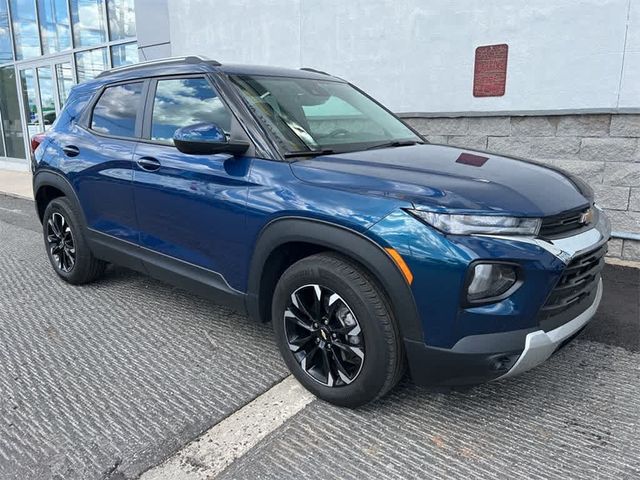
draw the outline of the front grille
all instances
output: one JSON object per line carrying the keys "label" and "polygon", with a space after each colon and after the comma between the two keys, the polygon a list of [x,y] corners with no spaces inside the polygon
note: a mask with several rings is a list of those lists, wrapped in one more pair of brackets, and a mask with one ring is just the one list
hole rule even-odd
{"label": "front grille", "polygon": [[542,224],[539,235],[544,238],[550,238],[557,237],[566,233],[581,229],[589,225],[582,222],[583,216],[589,209],[585,209],[563,213],[555,216],[544,218]]}
{"label": "front grille", "polygon": [[[608,246],[605,244],[595,250],[579,256],[573,259],[566,268],[541,310],[540,315],[541,322],[551,319],[559,320],[551,322],[555,327],[557,323],[563,323],[562,319],[570,320],[582,312],[574,310],[578,309],[584,311],[591,305],[604,263],[604,259]],[[571,315],[562,315],[569,312]]]}

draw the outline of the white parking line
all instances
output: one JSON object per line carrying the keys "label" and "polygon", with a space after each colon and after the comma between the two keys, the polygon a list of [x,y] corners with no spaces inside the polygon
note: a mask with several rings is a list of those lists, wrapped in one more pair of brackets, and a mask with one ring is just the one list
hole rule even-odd
{"label": "white parking line", "polygon": [[149,470],[140,477],[141,480],[201,480],[210,479],[220,473],[234,461],[252,448],[262,439],[311,402],[315,397],[302,387],[293,377],[289,376],[242,408],[213,427],[160,465]]}

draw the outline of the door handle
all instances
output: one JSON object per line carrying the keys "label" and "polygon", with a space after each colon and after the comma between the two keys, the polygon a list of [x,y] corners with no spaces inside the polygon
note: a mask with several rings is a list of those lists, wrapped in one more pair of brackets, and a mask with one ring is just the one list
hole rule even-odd
{"label": "door handle", "polygon": [[160,162],[156,159],[152,157],[142,157],[137,160],[138,166],[142,169],[149,172],[158,170],[161,166]]}
{"label": "door handle", "polygon": [[67,145],[62,148],[63,151],[66,156],[71,157],[75,157],[79,155],[80,151],[78,147],[74,145]]}

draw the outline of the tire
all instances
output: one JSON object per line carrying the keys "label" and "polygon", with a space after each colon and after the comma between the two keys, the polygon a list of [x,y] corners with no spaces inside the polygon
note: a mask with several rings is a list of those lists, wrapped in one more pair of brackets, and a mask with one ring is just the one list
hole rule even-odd
{"label": "tire", "polygon": [[336,253],[321,253],[302,259],[287,269],[277,283],[272,304],[272,319],[277,343],[286,364],[300,383],[319,398],[339,406],[355,408],[381,397],[396,385],[402,376],[405,367],[404,352],[398,327],[384,293],[372,276],[358,264],[347,257]]}
{"label": "tire", "polygon": [[48,204],[43,217],[43,233],[46,251],[52,266],[57,274],[68,283],[78,285],[92,282],[102,275],[106,267],[106,263],[95,258],[90,250],[85,238],[79,213],[74,205],[65,197],[57,197]]}

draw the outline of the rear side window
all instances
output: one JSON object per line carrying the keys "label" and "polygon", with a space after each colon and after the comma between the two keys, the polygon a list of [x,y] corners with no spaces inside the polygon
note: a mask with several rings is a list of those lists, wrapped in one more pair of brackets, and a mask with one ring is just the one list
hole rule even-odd
{"label": "rear side window", "polygon": [[174,132],[179,128],[200,123],[214,123],[224,130],[227,135],[230,131],[231,115],[222,102],[214,89],[205,78],[184,78],[182,79],[158,80],[153,106],[151,136],[153,140],[172,143]]}
{"label": "rear side window", "polygon": [[113,86],[105,89],[95,106],[92,114],[91,129],[99,133],[116,136],[125,137],[135,137],[136,120],[141,101],[143,84],[142,82],[133,83]]}

